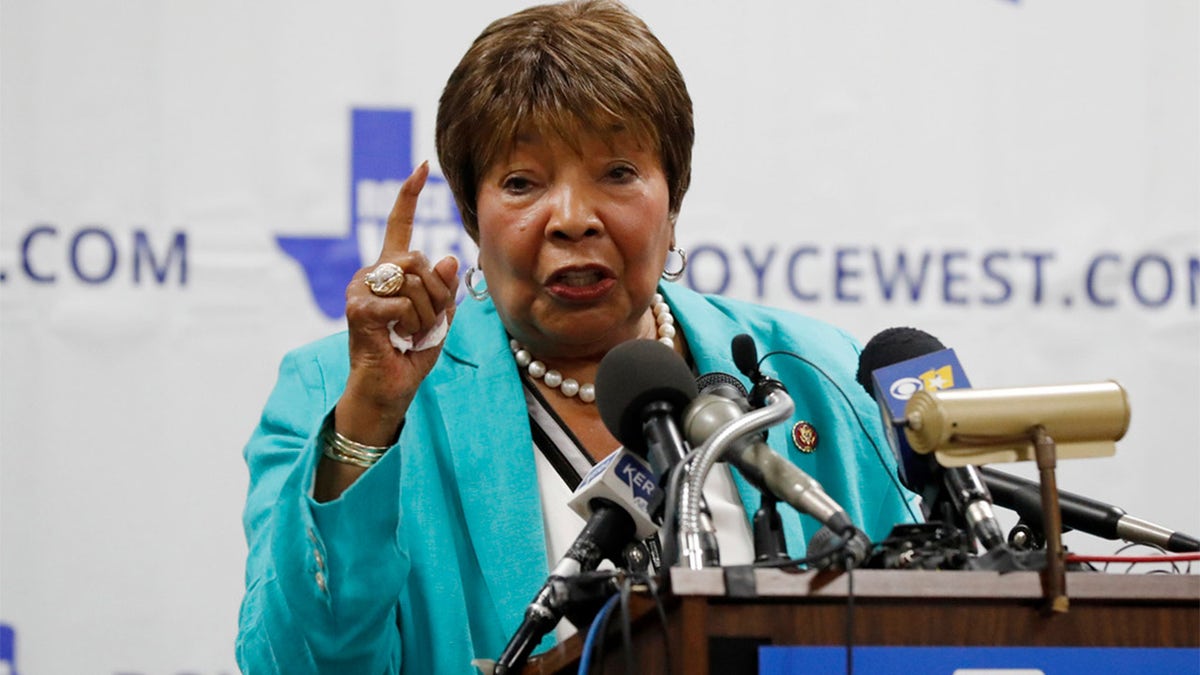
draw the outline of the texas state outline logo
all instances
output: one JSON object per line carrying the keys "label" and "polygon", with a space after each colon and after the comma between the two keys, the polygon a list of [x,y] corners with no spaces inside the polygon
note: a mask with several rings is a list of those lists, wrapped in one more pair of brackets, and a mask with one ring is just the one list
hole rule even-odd
{"label": "texas state outline logo", "polygon": [[14,628],[10,624],[4,623],[0,623],[0,675],[18,675],[16,659],[16,633]]}
{"label": "texas state outline logo", "polygon": [[[412,111],[407,109],[370,109],[354,108],[351,115],[350,209],[348,234],[338,237],[307,237],[277,236],[276,240],[283,251],[301,265],[307,277],[314,302],[325,316],[333,320],[344,316],[346,285],[357,270],[376,259],[381,248],[387,219],[401,184],[414,168],[412,157]],[[414,218],[412,248],[421,250],[433,261],[450,254],[465,262],[468,252],[474,252],[474,244],[462,229],[461,220],[448,185],[443,178],[431,174],[421,194]]]}

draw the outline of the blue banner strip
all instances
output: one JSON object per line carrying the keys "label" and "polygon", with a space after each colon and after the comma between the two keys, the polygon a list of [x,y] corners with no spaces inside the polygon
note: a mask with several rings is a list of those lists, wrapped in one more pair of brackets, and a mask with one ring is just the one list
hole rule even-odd
{"label": "blue banner strip", "polygon": [[[901,647],[870,646],[853,648],[853,675],[903,674],[948,675],[998,675],[1002,673],[1058,675],[1146,675],[1152,673],[1170,673],[1174,675],[1200,675],[1200,649],[1191,648],[1044,647]],[[847,660],[845,647],[765,646],[759,649],[759,675],[772,675],[804,673],[845,673]]]}

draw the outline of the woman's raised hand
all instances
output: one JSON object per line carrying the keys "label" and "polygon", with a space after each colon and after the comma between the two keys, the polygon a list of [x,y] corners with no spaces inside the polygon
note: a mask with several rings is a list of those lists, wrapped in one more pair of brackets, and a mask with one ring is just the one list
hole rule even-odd
{"label": "woman's raised hand", "polygon": [[[394,442],[405,413],[419,385],[433,367],[441,351],[441,342],[424,349],[402,352],[392,345],[389,330],[418,344],[444,320],[447,327],[454,316],[458,277],[458,261],[450,255],[432,265],[422,252],[410,250],[416,204],[430,171],[426,161],[415,169],[402,185],[388,219],[381,253],[376,264],[358,271],[349,284],[346,294],[346,313],[349,332],[350,373],[346,388],[336,407],[335,419],[337,431],[351,440],[367,445],[386,446]],[[380,288],[386,284],[368,282],[367,275],[385,263],[396,265],[402,270],[403,280],[398,289]]]}

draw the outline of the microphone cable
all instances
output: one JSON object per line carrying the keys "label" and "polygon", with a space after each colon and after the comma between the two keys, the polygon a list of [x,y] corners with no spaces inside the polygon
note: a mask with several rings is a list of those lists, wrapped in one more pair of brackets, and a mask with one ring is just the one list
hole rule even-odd
{"label": "microphone cable", "polygon": [[626,674],[631,675],[635,674],[632,650],[632,631],[629,601],[631,589],[631,581],[627,576],[620,585],[619,594],[621,613],[621,631]]}
{"label": "microphone cable", "polygon": [[[918,518],[896,476],[896,471],[891,469],[885,459],[881,449],[869,432],[861,416],[845,391],[825,370],[805,357],[787,350],[779,350],[765,353],[759,360],[760,369],[765,360],[774,355],[789,356],[805,364],[821,375],[839,394],[851,412],[860,430],[872,448],[878,461],[913,522],[922,522],[924,518]],[[846,675],[853,675],[854,617],[854,602],[853,565],[846,564],[847,586],[845,633]],[[849,537],[845,537],[841,547],[848,554]]]}
{"label": "microphone cable", "polygon": [[597,635],[603,642],[603,627],[607,625],[608,618],[619,599],[618,594],[613,594],[605,603],[592,622],[588,630],[582,650],[578,671],[578,675],[589,675],[591,668],[592,656],[597,650]]}
{"label": "microphone cable", "polygon": [[626,670],[629,674],[638,672],[633,663],[632,638],[632,615],[629,608],[629,601],[635,585],[644,586],[653,600],[662,639],[662,650],[666,674],[673,672],[669,638],[668,621],[659,586],[651,574],[620,572],[609,572],[614,579],[619,576],[618,590],[607,600],[588,628],[583,647],[578,671],[579,675],[589,675],[594,666],[603,662],[606,638],[619,607]]}
{"label": "microphone cable", "polygon": [[[1200,553],[1187,553],[1177,554],[1168,552],[1163,548],[1157,545],[1132,542],[1118,548],[1112,555],[1090,555],[1068,554],[1067,562],[1091,563],[1095,562],[1104,564],[1102,571],[1108,573],[1109,565],[1115,563],[1126,563],[1130,566],[1122,573],[1131,574],[1134,566],[1139,563],[1162,564],[1170,564],[1171,572],[1164,570],[1152,570],[1147,574],[1192,574],[1192,562],[1200,560]],[[1128,555],[1123,552],[1141,546],[1157,551],[1159,555]],[[1185,569],[1181,570],[1178,564],[1182,562],[1186,563]]]}
{"label": "microphone cable", "polygon": [[658,616],[661,631],[665,671],[667,673],[674,673],[669,640],[670,636],[668,620],[659,591],[658,585],[652,576],[648,576],[646,582],[654,602],[656,612]]}
{"label": "microphone cable", "polygon": [[[857,560],[851,547],[857,528],[834,534],[836,544],[828,550],[802,558],[785,561],[767,561],[751,565],[756,568],[775,568],[814,564],[836,559],[839,553],[842,557],[842,566],[845,572],[847,581],[846,610],[844,625],[844,633],[846,672],[849,675],[853,674],[853,651],[855,630],[854,575]],[[869,558],[873,545],[864,554],[864,561]]]}
{"label": "microphone cable", "polygon": [[854,641],[854,566],[846,564],[847,588],[845,630],[845,643],[846,675],[853,675],[854,669],[853,661]]}
{"label": "microphone cable", "polygon": [[889,467],[880,448],[868,431],[866,426],[858,411],[847,394],[834,379],[819,366],[808,359],[791,351],[778,350],[766,353],[759,360],[760,367],[770,357],[774,355],[782,355],[789,356],[807,365],[818,373],[839,393],[851,412],[857,424],[871,446],[880,465],[884,469],[885,473],[908,513],[915,523],[924,521],[913,512],[912,507],[905,493],[896,476],[896,472]]}

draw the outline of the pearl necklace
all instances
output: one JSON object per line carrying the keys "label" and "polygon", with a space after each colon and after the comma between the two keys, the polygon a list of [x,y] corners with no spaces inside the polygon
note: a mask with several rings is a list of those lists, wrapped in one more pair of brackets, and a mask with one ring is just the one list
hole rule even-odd
{"label": "pearl necklace", "polygon": [[[592,404],[595,400],[595,388],[593,383],[581,384],[573,378],[564,378],[559,371],[547,368],[544,363],[533,358],[532,354],[513,338],[509,344],[518,367],[525,368],[531,377],[542,380],[546,385],[557,390],[565,397],[572,398],[577,395],[582,402]],[[674,349],[675,345],[674,337],[676,333],[674,318],[668,305],[661,294],[655,294],[651,299],[657,327],[658,341]]]}

